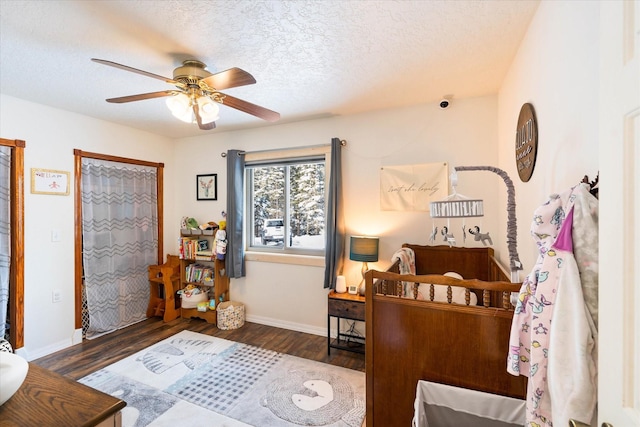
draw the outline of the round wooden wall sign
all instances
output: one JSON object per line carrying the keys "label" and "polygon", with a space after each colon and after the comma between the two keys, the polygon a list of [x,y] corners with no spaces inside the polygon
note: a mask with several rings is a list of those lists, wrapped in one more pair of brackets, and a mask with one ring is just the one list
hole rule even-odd
{"label": "round wooden wall sign", "polygon": [[529,103],[525,103],[521,108],[517,124],[515,143],[515,154],[517,170],[521,181],[528,182],[532,175],[535,166],[538,142],[538,134],[536,117],[533,105]]}

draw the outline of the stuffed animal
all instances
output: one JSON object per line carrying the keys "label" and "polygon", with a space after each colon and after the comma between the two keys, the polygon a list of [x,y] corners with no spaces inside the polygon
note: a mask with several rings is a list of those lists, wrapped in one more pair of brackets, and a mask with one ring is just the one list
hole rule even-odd
{"label": "stuffed animal", "polygon": [[196,218],[188,218],[186,222],[186,228],[194,229],[198,229],[199,227],[198,221],[194,219]]}
{"label": "stuffed animal", "polygon": [[191,296],[192,295],[196,295],[202,292],[201,289],[196,286],[192,284],[188,284],[184,289],[177,291],[178,294],[183,295],[183,294],[187,297]]}
{"label": "stuffed animal", "polygon": [[226,221],[227,213],[224,211],[222,211],[221,214],[223,218],[223,220],[219,221],[219,228],[222,230],[226,229]]}
{"label": "stuffed animal", "polygon": [[216,233],[215,238],[214,245],[216,257],[218,259],[223,260],[225,257],[227,245],[226,231],[220,228]]}

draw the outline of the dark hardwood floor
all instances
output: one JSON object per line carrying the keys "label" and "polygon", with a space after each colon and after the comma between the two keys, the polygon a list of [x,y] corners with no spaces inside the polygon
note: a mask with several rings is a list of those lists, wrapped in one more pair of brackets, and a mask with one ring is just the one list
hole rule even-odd
{"label": "dark hardwood floor", "polygon": [[251,345],[295,356],[361,371],[365,371],[365,359],[364,355],[331,348],[331,355],[327,355],[327,338],[320,336],[246,322],[243,327],[235,330],[224,331],[199,319],[178,319],[165,323],[160,318],[152,318],[99,338],[92,340],[85,340],[81,343],[44,357],[34,360],[33,363],[72,379],[76,380],[124,358],[183,330],[187,330]]}

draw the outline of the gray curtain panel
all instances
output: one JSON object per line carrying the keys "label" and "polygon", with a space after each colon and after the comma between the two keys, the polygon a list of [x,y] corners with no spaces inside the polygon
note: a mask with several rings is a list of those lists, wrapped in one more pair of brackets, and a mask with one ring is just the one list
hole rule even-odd
{"label": "gray curtain panel", "polygon": [[230,278],[237,278],[246,276],[243,243],[243,207],[245,183],[244,181],[245,167],[245,157],[243,151],[235,150],[227,150],[227,207],[228,211],[227,216],[227,251],[225,261],[225,267]]}
{"label": "gray curtain panel", "polygon": [[82,211],[84,280],[89,316],[89,326],[86,333],[88,339],[95,338],[145,319],[149,296],[148,267],[157,263],[158,232],[157,191],[157,168],[84,158],[82,166]]}
{"label": "gray curtain panel", "polygon": [[4,146],[0,146],[0,340],[4,337],[7,326],[8,305],[9,297],[10,261],[11,261],[10,246],[10,232],[11,228],[10,219],[10,193],[11,159],[12,151],[11,147]]}
{"label": "gray curtain panel", "polygon": [[332,138],[331,145],[331,169],[330,174],[326,225],[325,264],[324,288],[335,289],[336,279],[337,275],[342,273],[344,261],[343,257],[346,237],[345,227],[344,223],[341,156],[342,144],[340,138]]}

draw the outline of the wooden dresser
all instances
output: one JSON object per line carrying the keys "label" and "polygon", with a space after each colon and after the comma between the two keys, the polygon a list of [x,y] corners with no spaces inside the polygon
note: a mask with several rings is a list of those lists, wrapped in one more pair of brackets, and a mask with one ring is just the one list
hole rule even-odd
{"label": "wooden dresser", "polygon": [[27,377],[18,391],[6,402],[0,408],[0,427],[22,427],[26,426],[53,427],[78,427],[82,426],[119,427],[121,423],[121,410],[126,406],[126,402],[104,393],[96,390],[34,364],[30,362]]}

